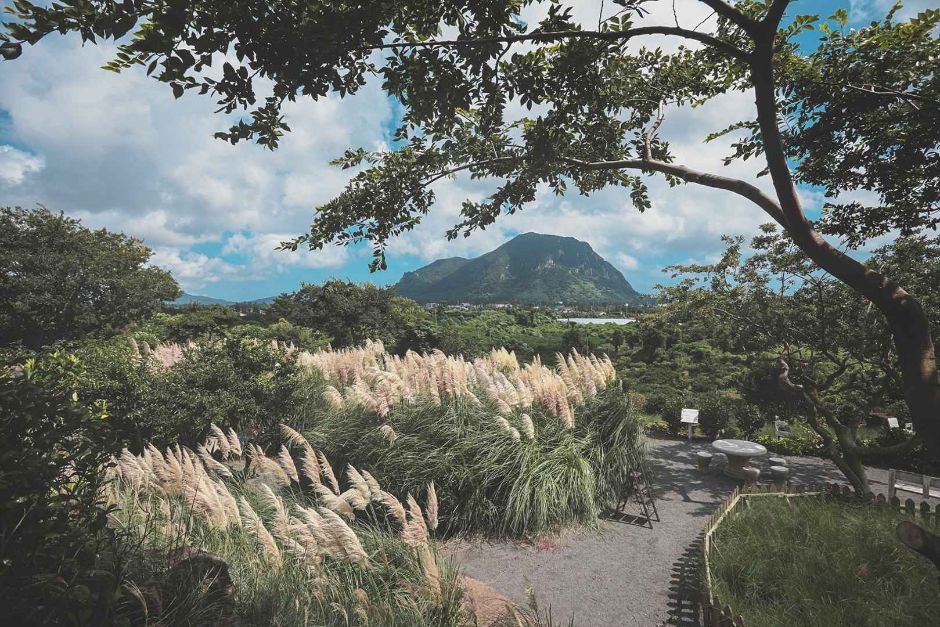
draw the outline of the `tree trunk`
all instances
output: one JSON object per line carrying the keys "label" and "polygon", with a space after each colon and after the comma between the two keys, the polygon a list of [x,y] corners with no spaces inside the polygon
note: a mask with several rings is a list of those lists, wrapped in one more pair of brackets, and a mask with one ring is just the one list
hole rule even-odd
{"label": "tree trunk", "polygon": [[789,167],[778,124],[772,57],[776,25],[756,36],[751,71],[755,94],[758,121],[769,171],[784,218],[784,227],[797,245],[819,266],[871,301],[885,316],[891,329],[899,360],[905,396],[916,431],[924,439],[930,456],[940,459],[940,382],[929,324],[920,305],[909,293],[889,279],[833,247],[814,230],[804,214]]}

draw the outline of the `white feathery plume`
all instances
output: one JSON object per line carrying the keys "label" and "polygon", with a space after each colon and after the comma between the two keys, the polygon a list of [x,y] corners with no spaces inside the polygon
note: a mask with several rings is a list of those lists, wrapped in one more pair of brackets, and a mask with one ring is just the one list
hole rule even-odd
{"label": "white feathery plume", "polygon": [[333,408],[338,410],[343,409],[345,405],[345,401],[342,395],[334,386],[327,385],[323,393],[323,397]]}
{"label": "white feathery plume", "polygon": [[299,477],[296,467],[288,449],[283,444],[278,454],[275,458],[278,464],[288,476],[292,482],[299,483]]}
{"label": "white feathery plume", "polygon": [[371,499],[377,499],[382,489],[380,485],[376,479],[367,471],[363,470],[361,473],[370,491]]}
{"label": "white feathery plume", "polygon": [[357,488],[353,487],[343,492],[339,497],[339,498],[348,504],[355,511],[366,509],[369,503],[369,499]]}
{"label": "white feathery plume", "polygon": [[274,535],[278,540],[283,541],[290,536],[290,520],[285,506],[282,499],[266,484],[261,484],[261,491],[267,502],[272,508],[275,514],[272,530]]}
{"label": "white feathery plume", "polygon": [[442,596],[441,582],[440,572],[435,558],[429,546],[426,544],[419,547],[417,551],[420,564],[427,583],[432,601],[438,603]]}
{"label": "white feathery plume", "polygon": [[530,440],[535,440],[535,428],[534,423],[531,417],[527,413],[523,413],[521,418],[523,427],[522,431],[525,433],[526,437]]}
{"label": "white feathery plume", "polygon": [[380,491],[378,498],[387,508],[391,517],[397,521],[403,529],[407,526],[407,521],[406,510],[398,499],[393,495],[386,491]]}
{"label": "white feathery plume", "polygon": [[241,443],[236,432],[230,427],[227,433],[227,439],[231,454],[236,457],[241,457],[243,453]]}
{"label": "white feathery plume", "polygon": [[357,536],[341,517],[334,512],[328,509],[321,508],[320,512],[322,516],[325,534],[332,536],[333,542],[329,545],[337,558],[365,565],[367,561],[367,556]]}
{"label": "white feathery plume", "polygon": [[370,488],[362,474],[358,471],[351,464],[347,464],[347,479],[354,489],[360,491],[364,499],[368,502],[372,496]]}
{"label": "white feathery plume", "polygon": [[432,482],[428,484],[427,493],[427,500],[425,514],[426,514],[427,524],[428,528],[432,531],[436,530],[438,525],[438,500],[434,483]]}
{"label": "white feathery plume", "polygon": [[397,434],[391,426],[387,424],[384,424],[379,427],[379,429],[387,439],[390,446],[394,444],[397,438]]}
{"label": "white feathery plume", "polygon": [[207,468],[211,470],[220,477],[227,479],[232,479],[233,476],[231,470],[225,465],[213,458],[203,445],[197,445],[197,452],[200,458]]}
{"label": "white feathery plume", "polygon": [[328,459],[322,451],[317,451],[318,459],[319,457],[322,476],[326,478],[335,495],[339,495],[340,491],[339,484]]}
{"label": "white feathery plume", "polygon": [[402,539],[410,546],[414,548],[418,548],[427,544],[427,529],[422,512],[414,497],[408,494],[407,499],[409,519],[401,534]]}
{"label": "white feathery plume", "polygon": [[245,497],[241,497],[239,501],[239,506],[243,527],[253,535],[261,546],[263,556],[270,566],[275,568],[279,568],[282,562],[281,555],[272,535],[267,529],[258,515],[253,509]]}
{"label": "white feathery plume", "polygon": [[306,451],[312,449],[312,447],[303,435],[286,424],[281,423],[280,428],[284,439],[293,445],[301,448]]}
{"label": "white feathery plume", "polygon": [[223,459],[227,459],[231,449],[230,445],[225,434],[218,426],[211,422],[209,428],[213,436],[212,438],[213,444],[217,447],[221,454]]}
{"label": "white feathery plume", "polygon": [[305,451],[301,460],[300,472],[313,484],[320,484],[320,467],[315,452],[311,449]]}
{"label": "white feathery plume", "polygon": [[355,517],[354,511],[351,505],[342,497],[337,495],[328,488],[322,484],[316,484],[315,487],[320,501],[323,506],[333,511],[343,515],[351,519]]}
{"label": "white feathery plume", "polygon": [[255,474],[261,478],[263,482],[273,481],[279,487],[288,487],[291,483],[291,478],[276,461],[266,456],[263,450],[258,446],[253,444],[248,446],[251,453],[251,464],[254,469]]}

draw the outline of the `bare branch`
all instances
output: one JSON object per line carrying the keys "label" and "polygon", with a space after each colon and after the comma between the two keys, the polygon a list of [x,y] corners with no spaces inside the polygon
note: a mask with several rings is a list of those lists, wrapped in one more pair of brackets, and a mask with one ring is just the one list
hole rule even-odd
{"label": "bare branch", "polygon": [[549,42],[567,39],[592,39],[606,41],[626,41],[636,37],[651,35],[660,35],[675,36],[700,42],[739,60],[748,61],[750,57],[748,53],[731,44],[711,35],[687,29],[668,26],[647,26],[619,31],[569,31],[535,32],[518,35],[457,40],[437,40],[417,42],[397,42],[359,48],[356,50],[362,52],[373,50],[434,48],[449,47],[469,47],[482,46],[499,43],[540,42]]}
{"label": "bare branch", "polygon": [[644,154],[645,160],[649,161],[653,160],[652,156],[651,145],[652,138],[660,127],[664,119],[664,104],[662,100],[659,102],[657,116],[652,126],[643,134],[644,144]]}
{"label": "bare branch", "polygon": [[520,159],[513,157],[498,157],[496,158],[469,163],[442,171],[421,182],[421,186],[427,186],[443,178],[469,169],[502,163],[511,163],[516,162]]}
{"label": "bare branch", "polygon": [[685,166],[645,159],[595,162],[591,162],[565,157],[564,162],[579,168],[591,170],[634,169],[648,171],[653,171],[671,175],[686,181],[708,187],[730,191],[750,200],[759,206],[772,218],[782,226],[786,227],[782,210],[778,202],[753,185],[742,180],[694,170]]}
{"label": "bare branch", "polygon": [[722,0],[698,0],[702,3],[710,7],[717,13],[742,29],[749,34],[757,28],[757,23],[742,13],[733,6]]}
{"label": "bare branch", "polygon": [[776,30],[782,20],[784,12],[789,4],[790,0],[774,0],[762,22],[768,28]]}

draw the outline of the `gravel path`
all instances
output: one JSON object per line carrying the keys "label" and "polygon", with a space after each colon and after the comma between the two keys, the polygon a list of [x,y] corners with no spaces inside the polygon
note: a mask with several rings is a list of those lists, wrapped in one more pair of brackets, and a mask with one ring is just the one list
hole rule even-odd
{"label": "gravel path", "polygon": [[[710,470],[703,474],[696,469],[695,452],[711,449],[709,443],[650,439],[649,447],[654,469],[654,485],[660,522],[653,524],[653,529],[615,520],[603,520],[597,530],[571,532],[533,542],[455,542],[448,547],[464,566],[466,574],[488,584],[517,603],[525,605],[530,587],[543,608],[551,607],[556,622],[573,616],[578,627],[650,627],[666,625],[698,626],[698,611],[693,587],[701,534],[705,519],[737,484],[722,474],[724,457],[716,454]],[[815,458],[787,457],[792,479],[795,483],[844,482],[841,475],[831,462]],[[877,492],[887,476],[884,471],[871,470],[872,489]],[[636,513],[639,507],[631,503],[624,512]],[[765,458],[756,464],[764,471],[768,465]]]}

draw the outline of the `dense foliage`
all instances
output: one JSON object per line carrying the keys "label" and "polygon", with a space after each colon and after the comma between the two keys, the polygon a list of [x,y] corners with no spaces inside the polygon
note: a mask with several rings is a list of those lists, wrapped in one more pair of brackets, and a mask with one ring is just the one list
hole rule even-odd
{"label": "dense foliage", "polygon": [[0,372],[0,585],[4,599],[3,616],[10,625],[109,624],[117,615],[122,597],[122,551],[120,539],[106,525],[108,510],[100,498],[101,471],[120,446],[110,429],[107,414],[89,412],[76,398],[76,386],[81,367],[74,358],[55,354],[43,360],[28,360],[18,372]]}
{"label": "dense foliage", "polygon": [[265,310],[264,317],[269,321],[285,320],[295,325],[315,329],[329,338],[333,347],[355,346],[371,339],[380,340],[399,351],[427,349],[433,341],[432,332],[427,326],[428,314],[413,301],[395,296],[393,289],[376,286],[370,283],[362,285],[331,279],[321,285],[305,284],[296,292],[281,295]]}
{"label": "dense foliage", "polygon": [[88,230],[78,221],[39,207],[32,210],[0,206],[0,348],[20,343],[29,348],[37,348],[57,340],[78,338],[92,332],[116,332],[132,322],[146,317],[158,309],[164,300],[175,298],[180,291],[169,272],[146,265],[152,252],[137,239],[105,230]]}
{"label": "dense foliage", "polygon": [[[786,237],[769,224],[749,245],[755,253],[744,259],[741,239],[728,239],[728,248],[717,264],[674,268],[685,280],[663,292],[669,304],[659,315],[677,324],[697,317],[717,334],[736,339],[733,347],[750,361],[749,375],[740,381],[738,393],[764,406],[766,413],[802,416],[821,439],[824,452],[836,463],[860,493],[868,489],[862,462],[888,456],[905,456],[918,442],[914,439],[898,438],[884,446],[863,446],[861,430],[875,415],[875,425],[884,424],[885,416],[892,415],[905,422],[909,420],[903,396],[898,355],[883,317],[872,312],[865,299],[832,277],[815,269],[811,261]],[[905,278],[910,290],[925,304],[934,305],[940,283],[937,263],[938,241],[922,237],[903,237],[873,252],[870,263]],[[928,319],[937,334],[936,310],[932,309]]]}

